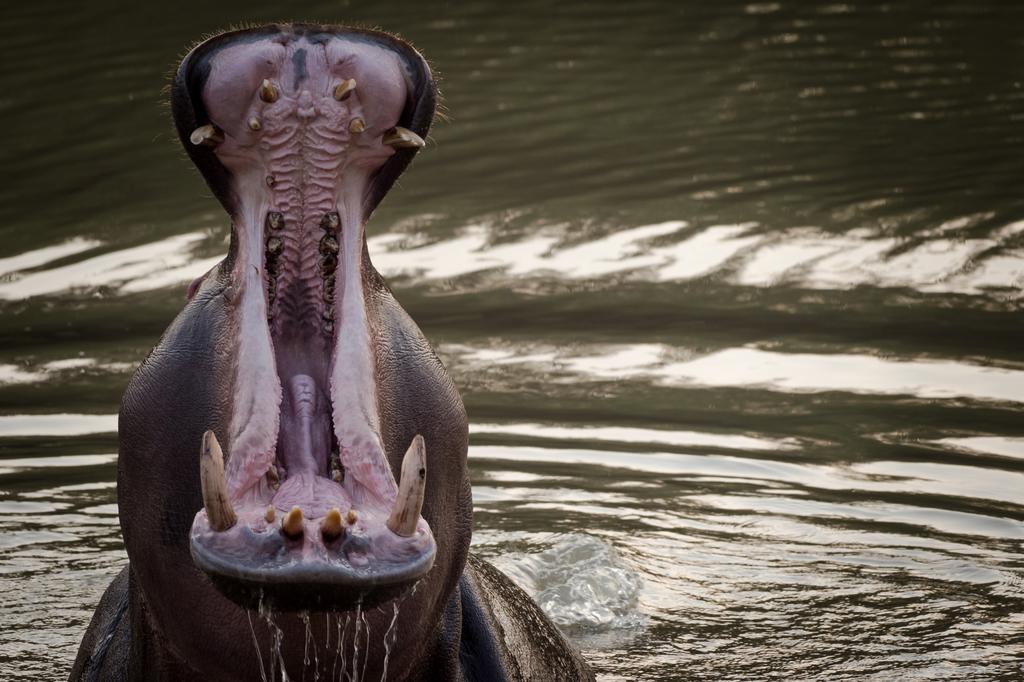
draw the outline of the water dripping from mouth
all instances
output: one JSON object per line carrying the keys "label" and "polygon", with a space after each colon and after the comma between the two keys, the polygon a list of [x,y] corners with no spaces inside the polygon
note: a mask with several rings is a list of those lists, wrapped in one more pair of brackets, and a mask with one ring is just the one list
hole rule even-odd
{"label": "water dripping from mouth", "polygon": [[262,617],[270,632],[272,640],[270,658],[270,682],[276,681],[275,667],[279,665],[281,674],[281,682],[288,682],[289,679],[282,652],[283,633],[282,629],[278,627],[274,619],[275,614],[273,609],[264,603],[261,595],[258,607],[258,613]]}
{"label": "water dripping from mouth", "polygon": [[365,680],[365,674],[367,665],[369,658],[369,635],[370,637],[369,623],[367,622],[365,612],[362,615],[362,619],[364,627],[365,654],[364,659],[363,666],[358,679],[361,680]]}
{"label": "water dripping from mouth", "polygon": [[353,637],[353,650],[352,673],[349,677],[352,682],[360,682],[356,672],[359,670],[359,656],[360,652],[359,643],[360,623],[365,621],[362,612],[362,603],[360,599],[357,603],[355,618],[355,629]]}
{"label": "water dripping from mouth", "polygon": [[312,648],[313,664],[313,681],[318,682],[320,675],[318,649],[314,638],[313,637],[310,621],[310,615],[308,611],[302,611],[299,616],[304,625],[304,645],[303,662],[302,681],[304,682],[306,673],[310,663],[310,648]]}
{"label": "water dripping from mouth", "polygon": [[[339,616],[337,620],[337,641],[331,678],[341,681],[345,673],[346,666],[345,635],[348,629],[351,617],[350,613],[345,615],[344,627]],[[340,658],[341,669],[339,672],[337,667]],[[336,678],[335,673],[338,673]]]}
{"label": "water dripping from mouth", "polygon": [[399,600],[392,601],[393,612],[393,616],[383,638],[384,647],[385,651],[380,682],[385,682],[387,675],[389,659],[392,647],[397,637],[397,631],[395,627],[399,612]]}
{"label": "water dripping from mouth", "polygon": [[[312,668],[312,681],[317,682],[322,678],[342,682],[365,682],[369,666],[371,635],[370,621],[360,598],[353,613],[346,613],[343,619],[340,613],[324,612],[323,644],[318,644],[314,636],[313,616],[309,611],[302,611],[297,614],[304,627],[304,643],[301,681],[306,679],[307,669]],[[286,682],[290,679],[283,655],[284,630],[275,622],[278,615],[272,607],[264,602],[261,594],[256,611],[246,611],[259,666],[261,682]],[[418,581],[407,593],[390,602],[391,619],[380,638],[384,651],[381,666],[380,682],[387,680],[390,664],[390,656],[395,646],[398,634],[397,621],[404,601],[415,594]],[[264,662],[259,639],[255,631],[254,614],[266,625],[271,639],[268,661]],[[387,603],[375,608],[381,616],[387,616]],[[321,649],[325,652],[322,669],[319,653]]]}
{"label": "water dripping from mouth", "polygon": [[247,609],[246,613],[252,635],[257,657],[259,663],[261,682],[267,682],[266,672],[263,662],[258,640],[253,624],[251,609]]}

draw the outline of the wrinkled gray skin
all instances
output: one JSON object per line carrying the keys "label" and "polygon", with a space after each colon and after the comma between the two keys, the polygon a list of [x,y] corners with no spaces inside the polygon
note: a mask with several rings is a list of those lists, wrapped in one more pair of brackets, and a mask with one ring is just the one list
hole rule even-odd
{"label": "wrinkled gray skin", "polygon": [[[249,619],[252,614],[264,666],[269,664],[270,632],[261,619],[224,596],[194,564],[189,552],[189,530],[202,504],[198,450],[204,430],[228,433],[239,329],[233,313],[237,293],[232,280],[238,240],[234,230],[236,204],[226,171],[209,150],[185,144],[188,152],[233,219],[233,241],[227,257],[206,279],[131,379],[121,407],[118,495],[122,530],[130,562],[108,587],[84,636],[70,680],[253,680],[262,677]],[[388,680],[593,680],[593,674],[529,597],[492,566],[470,555],[472,500],[466,464],[467,428],[463,402],[423,335],[378,276],[363,248],[362,277],[375,360],[381,439],[396,480],[404,451],[415,434],[422,434],[428,443],[429,473],[422,515],[432,528],[437,546],[435,565],[411,592],[402,595],[395,640],[387,665]],[[183,140],[203,121],[202,107],[195,102],[196,82],[203,74],[202,55],[253,37],[326,34],[371,41],[395,51],[409,65],[416,87],[400,123],[425,138],[433,114],[435,91],[428,69],[412,47],[388,35],[329,26],[285,25],[221,34],[194,50],[179,69],[171,94],[175,120]],[[361,654],[367,680],[382,679],[384,658],[383,635],[392,617],[391,601],[365,612],[370,631]],[[274,620],[283,632],[282,657],[291,679],[302,679],[305,630],[301,619],[282,602]],[[364,202],[366,218],[414,155],[414,149],[402,149],[377,174]],[[312,611],[313,639],[321,658],[328,657],[323,612]],[[344,620],[345,612],[334,612],[332,622]],[[329,651],[335,650],[337,638],[332,632]]]}

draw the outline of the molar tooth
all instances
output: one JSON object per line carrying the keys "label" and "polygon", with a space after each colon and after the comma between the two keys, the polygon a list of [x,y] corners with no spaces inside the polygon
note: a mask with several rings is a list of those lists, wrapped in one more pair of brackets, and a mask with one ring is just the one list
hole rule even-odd
{"label": "molar tooth", "polygon": [[342,81],[334,88],[333,95],[337,101],[343,101],[347,99],[356,88],[356,80],[351,78]]}
{"label": "molar tooth", "polygon": [[349,125],[349,131],[353,133],[362,133],[366,129],[365,122],[360,118],[353,118]]}
{"label": "molar tooth", "polygon": [[330,234],[326,234],[321,240],[319,246],[320,253],[325,255],[330,254],[337,254],[339,250],[339,244],[336,238]]}
{"label": "molar tooth", "polygon": [[411,537],[415,532],[424,497],[426,469],[425,441],[421,435],[415,435],[403,459],[398,495],[393,509],[387,521],[387,527],[398,536]]}
{"label": "molar tooth", "polygon": [[425,141],[416,133],[406,128],[397,126],[385,132],[382,137],[382,143],[397,148],[421,148],[425,146]]}
{"label": "molar tooth", "polygon": [[272,256],[277,256],[283,251],[283,242],[279,237],[273,236],[268,238],[266,244],[266,253]]}
{"label": "molar tooth", "polygon": [[265,521],[269,524],[274,522],[276,517],[276,508],[272,505],[268,505],[265,512],[264,517]]}
{"label": "molar tooth", "polygon": [[259,119],[255,117],[248,118],[248,127],[253,131],[259,131],[262,127],[261,123]]}
{"label": "molar tooth", "polygon": [[288,537],[292,539],[296,539],[302,536],[304,531],[303,514],[301,508],[297,506],[293,506],[291,510],[284,517],[281,524],[281,532]]}
{"label": "molar tooth", "polygon": [[340,217],[336,211],[325,213],[321,220],[320,225],[321,229],[326,230],[336,230],[340,224]]}
{"label": "molar tooth", "polygon": [[203,435],[200,457],[200,472],[202,496],[210,527],[216,531],[224,531],[232,527],[238,520],[228,497],[224,468],[222,450],[213,431],[208,429]]}
{"label": "molar tooth", "polygon": [[279,97],[279,92],[275,86],[267,79],[264,79],[260,85],[259,96],[264,102],[271,103],[276,102]]}
{"label": "molar tooth", "polygon": [[224,139],[222,131],[212,124],[206,124],[195,129],[190,135],[190,140],[193,145],[200,146],[214,147],[221,143]]}
{"label": "molar tooth", "polygon": [[339,510],[336,507],[329,510],[326,514],[321,524],[321,532],[325,541],[331,541],[336,539],[341,536],[344,531],[342,524],[342,518]]}
{"label": "molar tooth", "polygon": [[282,229],[284,223],[283,214],[277,211],[272,211],[267,213],[267,223],[270,228],[274,230]]}

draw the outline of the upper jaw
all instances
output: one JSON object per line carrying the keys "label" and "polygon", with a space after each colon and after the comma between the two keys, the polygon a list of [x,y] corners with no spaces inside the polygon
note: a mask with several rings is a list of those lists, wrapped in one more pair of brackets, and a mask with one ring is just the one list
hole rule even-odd
{"label": "upper jaw", "polygon": [[430,571],[436,551],[434,538],[420,511],[424,496],[427,446],[418,435],[409,446],[398,485],[383,447],[377,402],[374,334],[367,309],[363,267],[365,203],[393,158],[423,145],[422,136],[401,125],[410,111],[419,111],[415,93],[434,92],[411,79],[407,63],[393,49],[336,34],[326,37],[307,28],[282,34],[254,31],[240,40],[219,41],[215,54],[192,53],[187,59],[205,59],[200,82],[187,82],[183,90],[200,104],[191,110],[196,126],[187,136],[189,151],[207,176],[211,166],[228,172],[234,224],[234,262],[229,263],[234,298],[231,309],[236,336],[231,423],[219,429],[228,458],[213,431],[207,431],[200,449],[204,508],[197,513],[190,534],[193,560],[234,599],[251,602],[255,595],[288,608],[346,603],[391,593]]}

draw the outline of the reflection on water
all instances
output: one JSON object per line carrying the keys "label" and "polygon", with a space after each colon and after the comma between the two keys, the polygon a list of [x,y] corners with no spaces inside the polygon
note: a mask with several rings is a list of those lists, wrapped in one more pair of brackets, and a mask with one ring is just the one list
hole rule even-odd
{"label": "reflection on water", "polygon": [[[1024,268],[1024,196],[1020,191],[1024,91],[1018,65],[1024,8],[972,2],[813,5],[793,2],[462,3],[433,7],[401,0],[311,4],[309,15],[384,26],[412,39],[441,73],[449,119],[436,125],[429,144],[369,225],[371,257],[448,365],[470,413],[476,548],[531,591],[607,679],[1017,679],[1024,673],[1024,340],[1019,329]],[[9,102],[0,102],[8,178],[0,187],[0,419],[0,678],[29,680],[62,678],[103,587],[125,562],[116,510],[116,411],[130,373],[184,302],[184,284],[214,266],[226,248],[226,219],[184,161],[159,103],[166,71],[187,43],[221,25],[280,17],[277,3],[117,7],[100,1],[61,8],[16,3],[0,20]],[[107,17],[117,15],[120,28],[112,40]]]}
{"label": "reflection on water", "polygon": [[899,360],[847,354],[782,353],[754,348],[731,348],[680,361],[673,358],[693,353],[690,349],[654,344],[578,347],[570,350],[539,347],[520,349],[514,346],[478,349],[462,346],[445,346],[448,355],[487,371],[488,366],[534,365],[539,372],[547,372],[552,381],[609,380],[620,379],[666,386],[734,387],[792,392],[848,391],[854,393],[908,395],[924,398],[970,397],[979,400],[1024,402],[1024,371],[949,361],[929,360]]}
{"label": "reflection on water", "polygon": [[[839,236],[811,228],[783,228],[764,233],[757,224],[711,226],[693,234],[681,220],[625,229],[578,244],[565,244],[566,229],[535,226],[533,235],[520,241],[495,243],[501,230],[477,225],[465,228],[450,239],[420,243],[424,235],[386,234],[369,239],[374,264],[384,276],[424,281],[443,281],[481,273],[491,273],[490,286],[498,287],[523,278],[600,279],[615,275],[658,282],[713,277],[745,286],[770,286],[783,283],[810,289],[848,289],[860,286],[909,288],[924,292],[983,294],[990,290],[1017,297],[1024,280],[1024,252],[1008,247],[1024,230],[1024,220],[1002,227],[983,239],[952,239],[937,237],[906,249],[908,242],[855,229]],[[179,285],[207,272],[222,257],[194,258],[190,252],[205,236],[201,233],[187,233],[142,246],[115,251],[56,268],[17,273],[56,259],[75,252],[71,242],[29,252],[10,259],[12,272],[0,286],[0,298],[16,299],[107,287],[126,294]],[[689,232],[687,237],[665,245],[658,239]]]}

